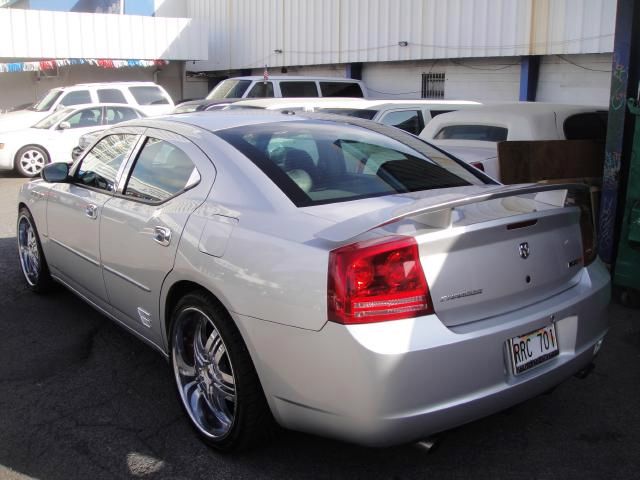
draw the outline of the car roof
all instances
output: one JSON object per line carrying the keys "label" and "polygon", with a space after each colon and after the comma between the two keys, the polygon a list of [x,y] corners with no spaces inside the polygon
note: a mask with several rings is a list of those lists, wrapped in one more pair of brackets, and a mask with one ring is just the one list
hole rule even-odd
{"label": "car roof", "polygon": [[300,107],[337,108],[374,109],[380,109],[387,106],[396,107],[400,107],[413,106],[417,107],[440,106],[483,105],[479,102],[463,100],[439,100],[417,99],[398,100],[396,99],[366,99],[354,97],[276,97],[272,98],[246,99],[234,103],[235,107],[247,106],[263,108],[284,108],[289,107],[293,108]]}
{"label": "car roof", "polygon": [[[269,75],[267,80],[276,80],[280,81],[284,80],[301,81],[332,81],[345,82],[362,83],[362,81],[355,79],[340,77],[328,77],[285,75]],[[232,77],[226,80],[264,80],[264,75],[254,75],[252,76],[248,76]]]}
{"label": "car roof", "polygon": [[98,87],[110,87],[115,88],[121,86],[125,86],[129,87],[134,86],[160,86],[155,83],[147,81],[137,81],[133,82],[105,82],[85,83],[81,83],[72,85],[56,87],[52,88],[51,90],[63,91],[77,88]]}

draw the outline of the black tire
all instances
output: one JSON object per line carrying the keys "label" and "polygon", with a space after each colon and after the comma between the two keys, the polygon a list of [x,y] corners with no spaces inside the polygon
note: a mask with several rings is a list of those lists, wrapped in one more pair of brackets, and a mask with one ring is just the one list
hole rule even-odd
{"label": "black tire", "polygon": [[[185,295],[177,304],[171,315],[170,351],[173,374],[180,402],[192,426],[205,443],[217,450],[226,452],[246,450],[254,447],[272,436],[275,424],[249,353],[240,333],[225,308],[210,295],[202,290]],[[207,353],[208,362],[198,361],[196,350]],[[229,394],[233,384],[233,395]],[[198,334],[201,341],[197,344]],[[233,379],[232,383],[228,381],[229,377]]]}
{"label": "black tire", "polygon": [[18,214],[17,229],[18,253],[22,272],[29,289],[37,293],[45,293],[51,289],[53,283],[45,257],[42,248],[36,225],[31,213],[26,207],[21,207]]}
{"label": "black tire", "polygon": [[42,170],[50,161],[49,155],[45,149],[36,145],[28,145],[19,150],[15,157],[14,162],[15,171],[22,176],[32,178],[40,175]]}

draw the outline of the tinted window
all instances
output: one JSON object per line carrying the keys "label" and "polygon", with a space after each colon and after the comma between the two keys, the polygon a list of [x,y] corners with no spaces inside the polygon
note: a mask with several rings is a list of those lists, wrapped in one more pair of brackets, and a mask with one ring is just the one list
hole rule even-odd
{"label": "tinted window", "polygon": [[435,139],[452,139],[475,140],[495,142],[503,141],[507,139],[508,132],[507,128],[495,126],[483,125],[453,125],[444,127],[436,134]]}
{"label": "tinted window", "polygon": [[236,80],[228,79],[220,83],[207,95],[206,99],[242,98],[247,89],[252,82],[249,80]]}
{"label": "tinted window", "polygon": [[124,94],[120,90],[116,89],[100,89],[97,91],[99,102],[104,103],[121,103],[125,104],[128,103],[125,98]]}
{"label": "tinted window", "polygon": [[407,110],[405,111],[401,111],[391,112],[387,114],[382,118],[381,123],[398,128],[413,134],[418,135],[424,127],[424,121],[421,112],[416,110]]}
{"label": "tinted window", "polygon": [[82,90],[78,91],[70,92],[63,96],[60,105],[68,106],[71,105],[83,104],[92,103],[90,94],[88,90]]}
{"label": "tinted window", "polygon": [[111,125],[119,123],[124,121],[133,120],[139,118],[139,117],[135,110],[131,108],[123,107],[105,107],[105,122],[107,125]]}
{"label": "tinted window", "polygon": [[318,90],[315,82],[293,81],[280,81],[280,88],[282,97],[318,97]]}
{"label": "tinted window", "polygon": [[360,84],[347,82],[319,82],[322,96],[325,97],[364,97]]}
{"label": "tinted window", "polygon": [[591,112],[572,115],[566,119],[563,126],[564,130],[565,138],[569,140],[590,140],[605,141],[606,137],[607,123],[608,115],[604,110],[599,112]]}
{"label": "tinted window", "polygon": [[422,190],[484,183],[460,164],[416,138],[398,130],[380,126],[389,136],[354,125],[341,124],[338,129],[336,123],[317,120],[300,122],[275,123],[246,126],[226,130],[216,133],[239,150],[252,161],[298,206],[304,206]]}
{"label": "tinted window", "polygon": [[95,107],[93,108],[88,108],[80,110],[70,116],[65,120],[70,124],[70,128],[79,128],[96,127],[102,124],[102,107]]}
{"label": "tinted window", "polygon": [[316,110],[325,113],[329,113],[348,116],[370,120],[379,112],[377,110],[361,109],[334,108],[321,108]]}
{"label": "tinted window", "polygon": [[185,152],[173,145],[160,139],[148,138],[136,161],[124,192],[126,196],[150,202],[162,202],[197,184],[200,179],[199,173]]}
{"label": "tinted window", "polygon": [[257,82],[247,94],[247,98],[270,98],[274,97],[273,85],[272,82]]}
{"label": "tinted window", "polygon": [[150,86],[141,86],[139,87],[129,87],[129,90],[132,94],[139,105],[154,105],[169,104],[169,102],[163,93],[158,87]]}
{"label": "tinted window", "polygon": [[105,137],[99,142],[87,153],[75,174],[75,183],[111,192],[115,191],[115,182],[118,171],[122,163],[127,157],[130,150],[136,142],[137,136],[129,134],[119,134]]}

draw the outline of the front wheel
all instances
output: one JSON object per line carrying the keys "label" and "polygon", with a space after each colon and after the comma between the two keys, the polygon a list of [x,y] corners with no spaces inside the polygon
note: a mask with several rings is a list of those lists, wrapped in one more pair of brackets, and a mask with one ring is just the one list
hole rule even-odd
{"label": "front wheel", "polygon": [[273,421],[256,372],[246,347],[237,328],[224,308],[203,292],[187,294],[173,310],[171,334],[171,358],[175,380],[181,402],[193,426],[205,442],[218,450],[233,451],[250,448],[271,433]]}
{"label": "front wheel", "polygon": [[25,279],[30,289],[39,293],[47,291],[51,287],[52,281],[43,252],[37,230],[32,216],[30,212],[27,208],[21,208],[18,215],[17,230],[17,235],[20,265]]}
{"label": "front wheel", "polygon": [[34,177],[40,174],[45,165],[49,163],[50,159],[48,153],[42,148],[38,146],[33,145],[24,147],[16,154],[15,163],[15,170],[21,175],[25,177]]}

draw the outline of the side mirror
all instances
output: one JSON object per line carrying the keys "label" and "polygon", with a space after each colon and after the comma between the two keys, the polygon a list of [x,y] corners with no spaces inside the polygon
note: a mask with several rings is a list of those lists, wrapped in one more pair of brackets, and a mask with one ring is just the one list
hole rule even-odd
{"label": "side mirror", "polygon": [[67,121],[63,121],[58,125],[58,129],[61,130],[65,130],[71,128],[71,124]]}
{"label": "side mirror", "polygon": [[69,164],[61,162],[47,164],[43,169],[41,173],[42,178],[47,182],[52,183],[61,183],[67,181],[69,174]]}

